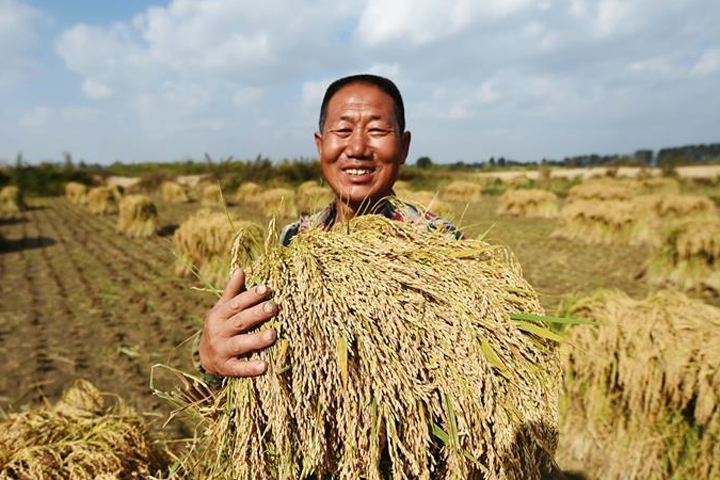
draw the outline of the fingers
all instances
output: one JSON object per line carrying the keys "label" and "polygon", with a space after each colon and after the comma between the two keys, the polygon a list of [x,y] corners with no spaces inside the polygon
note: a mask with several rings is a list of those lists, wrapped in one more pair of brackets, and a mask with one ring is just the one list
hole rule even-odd
{"label": "fingers", "polygon": [[264,374],[267,370],[267,363],[260,360],[244,360],[235,358],[230,360],[226,363],[224,375],[222,376],[235,377],[255,377]]}
{"label": "fingers", "polygon": [[269,291],[268,287],[264,285],[259,285],[247,291],[238,294],[218,307],[218,316],[222,319],[228,319],[234,315],[248,308],[255,306],[260,302],[268,295]]}
{"label": "fingers", "polygon": [[265,321],[273,317],[278,312],[278,307],[276,303],[270,300],[245,309],[231,318],[228,325],[232,330],[231,335],[248,331]]}
{"label": "fingers", "polygon": [[218,302],[219,305],[225,303],[243,291],[245,282],[245,275],[243,270],[238,268],[233,271],[223,293]]}
{"label": "fingers", "polygon": [[278,335],[274,329],[268,329],[263,331],[250,334],[245,334],[237,335],[229,339],[226,344],[229,351],[227,352],[228,356],[238,357],[240,356],[249,354],[266,348],[274,344]]}

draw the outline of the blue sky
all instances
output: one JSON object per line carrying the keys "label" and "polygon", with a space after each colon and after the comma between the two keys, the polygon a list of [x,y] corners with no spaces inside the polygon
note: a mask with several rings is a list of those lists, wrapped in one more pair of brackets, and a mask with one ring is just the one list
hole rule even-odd
{"label": "blue sky", "polygon": [[369,71],[394,78],[405,97],[408,128],[413,132],[412,159],[427,154],[437,162],[478,161],[497,155],[525,161],[587,153],[621,153],[647,148],[720,141],[720,2],[713,0],[407,0],[292,1],[288,0],[181,0],[154,2],[131,0],[81,1],[0,0],[0,162],[11,162],[19,151],[30,161],[60,158],[65,150],[90,162],[199,159],[206,152],[215,157],[251,158],[261,153],[275,159],[315,155],[312,138],[322,94],[328,82],[342,75]]}

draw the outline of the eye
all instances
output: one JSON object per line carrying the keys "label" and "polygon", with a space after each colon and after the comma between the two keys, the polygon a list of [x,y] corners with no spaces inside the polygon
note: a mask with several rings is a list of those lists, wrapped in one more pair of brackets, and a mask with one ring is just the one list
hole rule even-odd
{"label": "eye", "polygon": [[341,128],[337,129],[334,129],[333,132],[334,133],[342,137],[346,137],[351,135],[352,133],[352,129],[350,128]]}

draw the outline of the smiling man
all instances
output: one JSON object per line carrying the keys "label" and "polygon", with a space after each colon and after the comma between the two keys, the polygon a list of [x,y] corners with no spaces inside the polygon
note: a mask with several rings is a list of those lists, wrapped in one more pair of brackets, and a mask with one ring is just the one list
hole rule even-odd
{"label": "smiling man", "polygon": [[[337,80],[328,87],[322,102],[319,123],[319,131],[315,133],[315,141],[325,179],[337,197],[328,207],[313,215],[304,217],[284,228],[280,239],[286,247],[297,234],[309,228],[330,229],[335,223],[348,220],[357,215],[371,213],[383,215],[393,220],[414,224],[421,228],[442,232],[455,238],[461,238],[461,234],[453,225],[430,212],[393,198],[393,186],[398,176],[400,166],[406,162],[412,134],[405,130],[404,104],[400,93],[393,81],[374,75],[356,75]],[[266,300],[270,293],[264,284],[244,292],[245,274],[239,269],[233,273],[220,300],[208,313],[198,347],[196,362],[202,371],[213,376],[233,376],[244,377],[262,375],[267,369],[265,362],[258,360],[243,360],[245,356],[273,345],[278,335],[273,329],[252,333],[246,333],[275,315],[279,307],[271,300]]]}

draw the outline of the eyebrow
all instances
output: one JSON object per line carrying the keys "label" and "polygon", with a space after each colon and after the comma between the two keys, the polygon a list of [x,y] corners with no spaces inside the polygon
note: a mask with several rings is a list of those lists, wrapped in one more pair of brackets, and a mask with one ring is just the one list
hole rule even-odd
{"label": "eyebrow", "polygon": [[[343,115],[339,117],[339,120],[348,121],[352,121],[354,120],[358,117],[356,116],[347,115]],[[379,115],[373,115],[369,117],[369,120],[373,121],[374,120],[379,120],[390,121],[386,119]]]}

